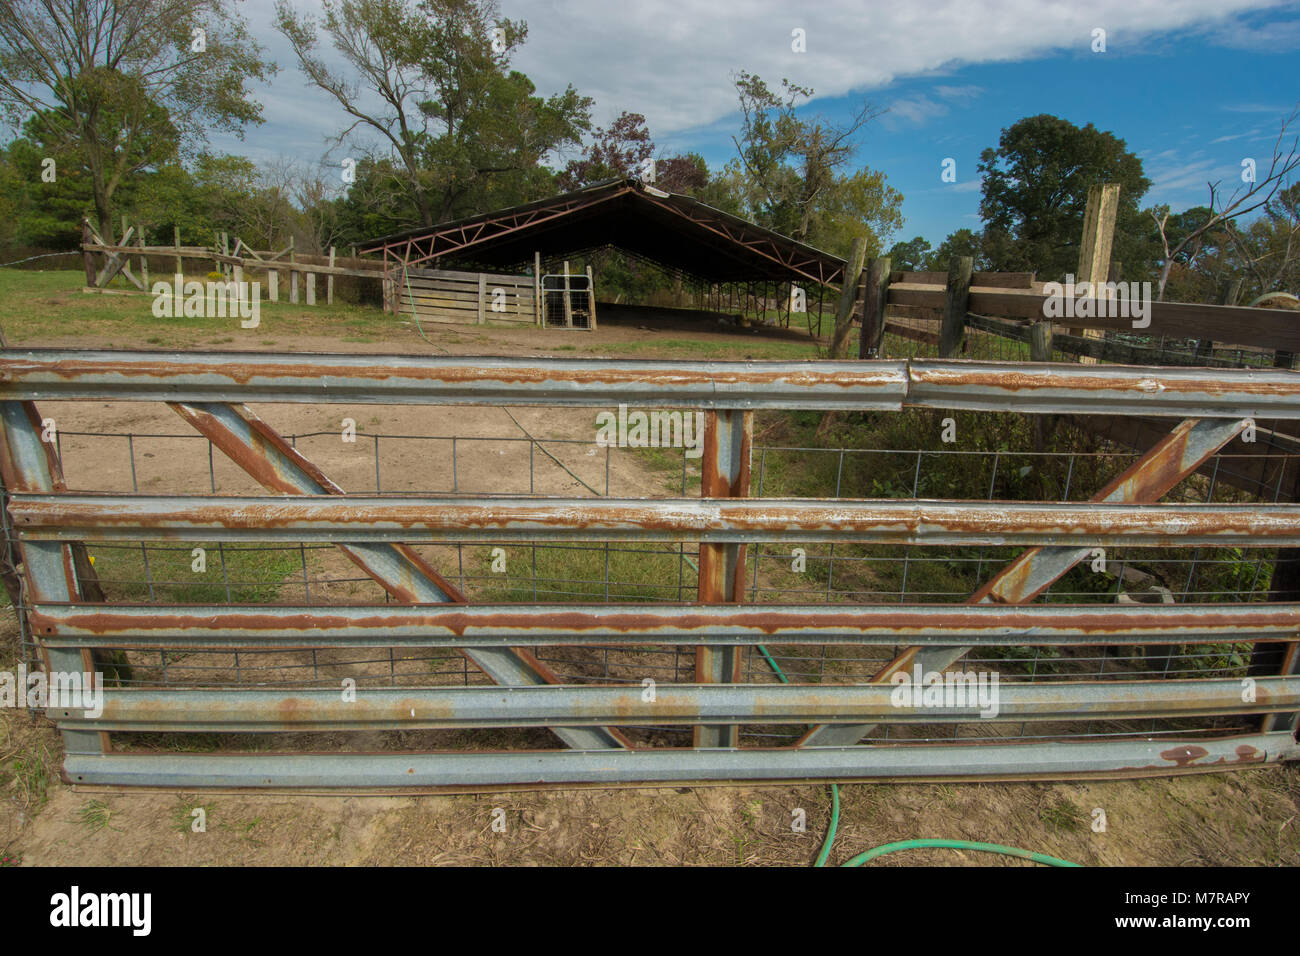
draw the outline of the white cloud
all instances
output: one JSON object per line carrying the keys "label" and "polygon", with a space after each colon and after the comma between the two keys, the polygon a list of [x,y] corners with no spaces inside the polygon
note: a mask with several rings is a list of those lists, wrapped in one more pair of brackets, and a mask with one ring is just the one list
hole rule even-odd
{"label": "white cloud", "polygon": [[[1088,5],[1044,4],[1039,0],[937,0],[923,7],[883,0],[824,0],[802,7],[785,0],[638,0],[634,3],[611,3],[606,0],[501,0],[503,15],[528,21],[529,35],[513,64],[532,78],[541,94],[556,93],[569,84],[596,100],[595,122],[607,123],[625,109],[643,113],[657,142],[670,142],[685,130],[698,131],[733,115],[737,104],[731,76],[739,69],[757,73],[774,85],[783,77],[815,89],[818,98],[876,92],[903,77],[940,76],[964,64],[1035,59],[1073,50],[1078,61],[1064,61],[1062,69],[1087,69],[1093,27],[1107,29],[1108,57],[1147,51],[1149,38],[1190,31],[1220,31],[1241,13],[1275,7],[1273,0],[1098,0]],[[214,145],[256,157],[286,154],[315,160],[325,149],[325,140],[347,122],[343,111],[329,96],[306,87],[288,43],[272,28],[272,3],[239,4],[255,35],[283,69],[268,85],[258,84],[255,95],[265,104],[266,125],[250,129],[245,143],[214,135]],[[980,95],[979,87],[952,83],[893,102],[893,117],[919,123]],[[791,50],[791,30],[806,30],[806,53]],[[1230,33],[1235,42],[1248,42],[1258,24]],[[299,9],[319,12],[319,0],[292,0]],[[331,59],[335,56],[326,42],[319,51]]]}

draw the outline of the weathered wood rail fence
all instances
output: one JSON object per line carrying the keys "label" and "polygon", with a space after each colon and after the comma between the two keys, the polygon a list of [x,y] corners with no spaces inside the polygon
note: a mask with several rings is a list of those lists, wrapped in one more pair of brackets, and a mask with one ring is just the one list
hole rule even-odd
{"label": "weathered wood rail fence", "polygon": [[1051,350],[1123,364],[1152,364],[1145,350],[1127,343],[1077,334],[1081,329],[1198,341],[1200,347],[1184,356],[1172,354],[1160,363],[1205,367],[1211,346],[1293,355],[1300,351],[1300,321],[1294,312],[1278,309],[1152,301],[1141,326],[1129,315],[1115,315],[1117,300],[1103,295],[1074,300],[1076,314],[1055,322],[1048,317],[1049,291],[1029,273],[983,273],[970,271],[970,258],[956,260],[949,273],[889,271],[889,259],[872,260],[864,271],[881,275],[882,280],[866,288],[861,356],[878,357],[886,333],[940,348],[940,357],[959,357],[969,328],[1030,344],[1034,361],[1050,361]]}
{"label": "weathered wood rail fence", "polygon": [[[175,263],[167,275],[185,274],[185,260],[209,261],[227,280],[243,281],[245,272],[263,275],[270,302],[280,302],[282,275],[289,303],[317,304],[318,286],[323,284],[325,304],[333,304],[335,277],[346,277],[382,280],[382,264],[354,256],[340,257],[332,246],[326,255],[298,253],[292,240],[279,251],[257,251],[236,237],[232,248],[228,234],[222,232],[220,241],[213,246],[182,245],[178,229],[174,231],[172,245],[146,245],[142,234],[123,220],[122,239],[115,243],[106,243],[88,222],[83,221],[83,254],[87,290],[103,290],[119,275],[143,293],[150,292],[149,259],[167,259]],[[134,260],[138,270],[131,270]]]}

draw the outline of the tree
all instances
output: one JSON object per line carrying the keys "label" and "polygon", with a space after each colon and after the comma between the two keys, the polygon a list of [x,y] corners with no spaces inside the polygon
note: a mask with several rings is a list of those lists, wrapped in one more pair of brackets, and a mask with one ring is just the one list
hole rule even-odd
{"label": "tree", "polygon": [[1180,239],[1177,219],[1172,225],[1168,207],[1152,212],[1162,251],[1162,260],[1158,282],[1157,300],[1162,299],[1172,269],[1178,258],[1202,243],[1207,236],[1217,230],[1230,230],[1235,219],[1267,207],[1300,165],[1297,138],[1293,137],[1288,148],[1285,141],[1288,128],[1300,113],[1299,106],[1283,122],[1274,146],[1269,167],[1261,180],[1251,163],[1249,179],[1243,170],[1244,189],[1239,185],[1227,198],[1222,198],[1221,182],[1208,183],[1209,205],[1195,210],[1194,224],[1184,220],[1185,230]]}
{"label": "tree", "polygon": [[[528,76],[508,68],[512,54],[526,40],[526,23],[500,18],[492,0],[326,0],[323,20],[297,13],[285,0],[277,0],[277,28],[293,45],[300,67],[311,84],[330,94],[353,120],[334,141],[340,145],[359,129],[368,130],[383,146],[367,155],[372,193],[359,191],[353,202],[386,207],[394,220],[388,226],[430,225],[474,210],[520,200],[551,176],[538,168],[542,158],[557,148],[577,143],[590,126],[590,98],[579,96],[571,86],[553,97],[540,98]],[[315,51],[319,35],[326,35],[351,69],[350,75],[331,69]],[[400,191],[401,204],[393,204],[393,189]]]}
{"label": "tree", "polygon": [[639,177],[654,154],[654,145],[643,114],[624,112],[607,128],[597,128],[592,142],[579,159],[571,160],[559,175],[558,183],[561,190],[568,191],[593,183],[616,178]]}
{"label": "tree", "polygon": [[922,237],[918,236],[907,242],[898,241],[894,244],[886,254],[891,259],[891,269],[903,271],[923,271],[928,261],[931,248],[929,242]]}
{"label": "tree", "polygon": [[953,258],[968,257],[974,259],[974,269],[983,271],[988,269],[988,258],[986,252],[986,235],[963,227],[951,233],[926,258],[925,269],[933,271],[947,271]]}
{"label": "tree", "polygon": [[229,0],[0,0],[0,110],[9,124],[48,151],[64,168],[77,167],[87,175],[101,235],[112,240],[114,195],[135,174],[174,159],[178,153],[206,141],[206,130],[215,129],[241,134],[246,123],[261,123],[261,107],[248,95],[246,81],[267,78],[276,68],[266,61]]}
{"label": "tree", "polygon": [[1058,278],[1076,270],[1084,215],[1089,187],[1101,183],[1121,184],[1113,257],[1131,263],[1138,244],[1139,201],[1150,187],[1140,159],[1127,149],[1124,141],[1089,124],[1082,128],[1055,116],[1044,114],[1024,118],[1002,131],[998,147],[983,150],[978,167],[982,180],[981,216],[984,221],[991,268],[998,271],[1036,271],[1040,277]]}
{"label": "tree", "polygon": [[[783,80],[780,93],[772,91],[760,77],[742,71],[735,80],[742,114],[742,133],[733,139],[744,176],[745,202],[752,219],[779,232],[816,245],[819,213],[836,204],[834,193],[856,189],[861,195],[872,187],[865,178],[854,183],[840,172],[855,152],[854,136],[880,112],[864,101],[845,124],[831,124],[822,119],[804,120],[796,116],[797,105],[813,96],[814,90]],[[839,196],[841,206],[853,204]]]}

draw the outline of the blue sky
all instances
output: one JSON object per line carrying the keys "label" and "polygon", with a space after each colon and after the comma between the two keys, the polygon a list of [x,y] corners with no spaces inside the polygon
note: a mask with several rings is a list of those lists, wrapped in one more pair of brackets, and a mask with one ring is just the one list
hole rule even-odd
{"label": "blue sky", "polygon": [[[854,163],[882,170],[904,197],[905,226],[892,240],[922,235],[935,245],[956,228],[978,228],[977,154],[996,143],[1001,130],[1024,116],[1045,112],[1113,132],[1143,159],[1152,186],[1142,204],[1169,203],[1177,210],[1207,201],[1206,180],[1239,183],[1243,157],[1266,167],[1281,122],[1300,101],[1300,3],[1267,0],[1094,0],[1086,6],[1041,0],[935,0],[921,5],[873,0],[821,0],[814,6],[771,0],[637,0],[501,0],[504,15],[529,22],[529,39],[514,61],[547,94],[571,84],[596,100],[595,120],[606,123],[624,109],[645,114],[662,155],[694,149],[718,166],[734,153],[730,138],[739,126],[731,75],[744,68],[777,85],[786,76],[818,91],[805,112],[840,121],[864,98],[889,111],[865,128]],[[266,125],[250,129],[244,142],[214,137],[213,146],[260,160],[320,161],[329,134],[342,125],[342,112],[322,94],[307,88],[283,39],[270,28],[271,2],[250,0],[241,7],[282,72],[255,93],[265,105]],[[941,162],[956,159],[957,183],[940,182]],[[1106,52],[1091,50],[1095,29],[1106,30]],[[791,49],[794,29],[805,30],[805,51]],[[297,0],[301,9],[319,8],[318,0]],[[330,154],[334,163],[348,153],[347,146]]]}

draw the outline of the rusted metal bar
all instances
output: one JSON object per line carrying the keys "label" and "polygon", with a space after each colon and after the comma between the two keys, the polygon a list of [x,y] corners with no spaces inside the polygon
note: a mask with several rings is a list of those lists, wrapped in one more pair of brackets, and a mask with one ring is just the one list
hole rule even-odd
{"label": "rusted metal bar", "polygon": [[300,354],[218,353],[191,354],[44,349],[0,352],[0,399],[164,400],[185,402],[258,401],[443,404],[607,406],[620,403],[657,407],[899,410],[903,406],[1029,412],[1131,414],[1270,419],[1300,419],[1300,374],[1289,370],[1161,368],[1106,366],[1104,370],[1060,364],[995,363],[934,360],[813,362],[681,362]]}
{"label": "rusted metal bar", "polygon": [[[1157,501],[1247,427],[1248,421],[1206,421],[1188,420],[1181,423],[1093,497],[1085,507],[1096,508],[1108,503],[1132,502],[1137,505]],[[1090,547],[1062,546],[1032,548],[1007,566],[969,599],[969,604],[988,603],[1015,604],[1031,601],[1090,554]],[[942,671],[966,654],[968,647],[924,648],[913,646],[898,654],[874,679],[886,682],[897,672],[918,665],[928,671]],[[810,745],[837,745],[857,742],[871,727],[815,727],[803,740]]]}
{"label": "rusted metal bar", "polygon": [[720,780],[806,783],[811,780],[996,780],[1137,777],[1254,768],[1300,757],[1300,746],[1286,733],[1216,738],[1022,743],[783,749],[711,749],[409,754],[141,754],[69,755],[63,776],[71,783],[187,789],[211,787],[245,789],[475,789],[703,782]]}
{"label": "rusted metal bar", "polygon": [[707,362],[571,360],[402,355],[223,353],[166,353],[58,350],[9,351],[0,353],[0,398],[160,400],[187,402],[263,401],[440,404],[609,406],[727,408],[788,407],[899,410],[907,387],[906,363]]}
{"label": "rusted metal bar", "polygon": [[[344,495],[342,490],[246,406],[221,403],[196,404],[173,402],[169,405],[239,466],[267,488],[291,495]],[[418,603],[465,602],[465,598],[404,542],[338,545],[344,553],[399,601]],[[507,648],[466,648],[464,653],[496,683],[514,686],[553,683],[558,679],[530,653]],[[624,746],[627,740],[610,731],[581,728],[552,728],[568,745],[581,749]]]}
{"label": "rusted metal bar", "polygon": [[964,545],[1101,545],[1160,546],[1175,541],[1182,545],[1281,547],[1300,545],[1300,504],[1142,504],[873,500],[851,499],[651,499],[374,497],[161,497],[126,495],[13,493],[10,505],[15,528],[27,540],[181,540],[333,542],[355,543],[512,540],[692,540],[723,545],[759,541],[814,541],[828,539],[877,544]]}
{"label": "rusted metal bar", "polygon": [[106,691],[96,710],[50,707],[45,715],[63,727],[114,731],[273,732],[547,726],[560,717],[569,725],[693,724],[722,732],[737,722],[794,723],[867,720],[912,723],[1108,720],[1268,714],[1300,707],[1300,676],[1256,679],[1253,697],[1243,701],[1242,682],[1234,679],[1027,683],[1001,682],[991,689],[956,682],[942,703],[925,706],[899,701],[888,685],[759,685],[734,683],[660,684],[651,698],[638,685],[600,686],[548,685],[525,687],[388,687],[359,689],[355,701],[343,701],[337,689],[135,689]]}
{"label": "rusted metal bar", "polygon": [[447,646],[630,644],[849,644],[867,646],[971,644],[989,646],[1082,646],[1260,641],[1294,642],[1300,634],[1300,604],[968,605],[638,605],[616,604],[544,605],[270,605],[235,607],[224,605],[112,605],[42,603],[31,609],[32,628],[51,647],[105,646],[137,649],[247,647],[260,649],[388,646],[404,648]]}
{"label": "rusted metal bar", "polygon": [[[715,499],[748,497],[750,491],[753,413],[744,411],[707,412],[701,468],[701,496]],[[698,596],[701,603],[736,603],[743,599],[745,568],[745,548],[743,544],[717,544],[701,543],[699,553]],[[696,649],[695,676],[697,681],[713,683],[739,683],[742,656],[741,647],[700,645]],[[738,747],[738,727],[734,725],[715,727],[700,725],[695,728],[694,741],[696,747]]]}
{"label": "rusted metal bar", "polygon": [[[0,478],[9,494],[20,491],[58,492],[64,488],[61,466],[53,442],[42,440],[43,427],[41,415],[32,402],[0,401]],[[72,543],[22,541],[21,536],[15,544],[23,566],[28,601],[71,602],[83,598],[78,584]],[[42,648],[46,674],[93,674],[97,671],[92,650]],[[107,736],[96,731],[68,730],[62,734],[65,752],[102,753],[110,747]],[[16,613],[23,613],[25,609],[15,606]]]}

